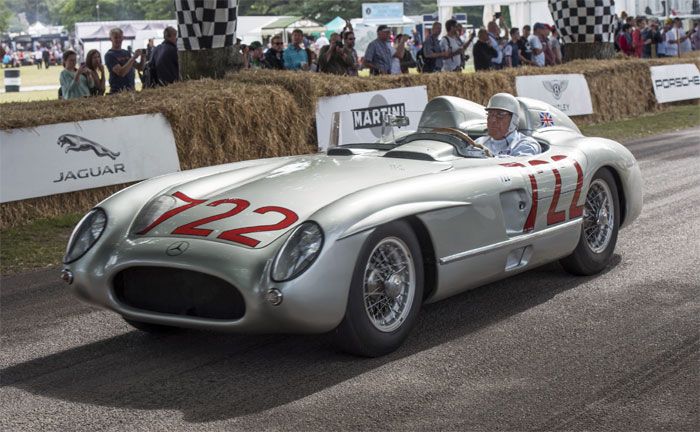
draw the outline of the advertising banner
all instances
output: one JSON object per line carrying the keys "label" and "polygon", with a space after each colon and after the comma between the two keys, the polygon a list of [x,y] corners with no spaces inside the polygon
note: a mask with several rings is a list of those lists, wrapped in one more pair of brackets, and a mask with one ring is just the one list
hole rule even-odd
{"label": "advertising banner", "polygon": [[332,139],[333,134],[332,125],[335,118],[338,123],[339,145],[364,142],[374,142],[382,138],[382,122],[386,114],[408,117],[409,124],[403,128],[407,130],[416,130],[421,115],[427,103],[427,86],[412,87],[350,94],[338,96],[319,98],[316,110],[317,134],[319,149],[325,151]]}
{"label": "advertising banner", "polygon": [[652,83],[657,101],[663,103],[700,98],[700,74],[696,64],[674,64],[676,65],[654,66],[650,67]]}
{"label": "advertising banner", "polygon": [[148,114],[41,126],[33,128],[5,130],[0,131],[0,203],[136,181],[180,170],[175,141],[169,124],[162,114]]}
{"label": "advertising banner", "polygon": [[563,74],[561,75],[544,75],[522,76],[516,77],[516,88],[518,96],[531,98],[545,102],[557,108],[569,116],[593,114],[592,102],[589,89],[585,77],[581,74]]}
{"label": "advertising banner", "polygon": [[404,12],[404,6],[403,2],[395,2],[391,3],[362,3],[362,18],[365,23],[375,22],[379,24],[386,24],[386,22],[400,20],[403,18]]}

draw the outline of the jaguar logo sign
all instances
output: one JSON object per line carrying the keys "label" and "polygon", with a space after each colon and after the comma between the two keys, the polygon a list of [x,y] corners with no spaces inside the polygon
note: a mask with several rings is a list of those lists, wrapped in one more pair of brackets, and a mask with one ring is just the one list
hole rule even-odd
{"label": "jaguar logo sign", "polygon": [[568,86],[568,80],[547,80],[542,82],[545,89],[551,93],[556,100],[559,100],[564,92]]}
{"label": "jaguar logo sign", "polygon": [[[63,134],[57,139],[57,143],[60,147],[65,149],[65,153],[74,152],[93,152],[99,157],[108,157],[115,161],[120,156],[121,152],[115,152],[100,144],[89,139],[73,134]],[[69,170],[60,172],[57,179],[52,180],[56,183],[74,180],[87,179],[91,177],[97,177],[120,173],[126,173],[124,163],[115,163],[110,165],[86,167],[75,170]]]}
{"label": "jaguar logo sign", "polygon": [[98,157],[110,157],[113,161],[121,154],[118,152],[114,152],[100,144],[78,135],[70,134],[64,134],[58,138],[57,143],[61,148],[65,148],[65,152],[74,151],[93,151]]}

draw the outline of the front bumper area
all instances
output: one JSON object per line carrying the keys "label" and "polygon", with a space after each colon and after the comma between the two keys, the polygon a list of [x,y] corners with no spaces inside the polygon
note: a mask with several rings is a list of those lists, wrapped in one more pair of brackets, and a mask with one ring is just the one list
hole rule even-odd
{"label": "front bumper area", "polygon": [[[266,247],[258,249],[247,248],[195,238],[149,237],[124,238],[119,235],[106,233],[90,251],[78,261],[64,266],[73,276],[72,288],[77,296],[90,303],[112,310],[130,320],[163,325],[220,331],[255,333],[323,333],[336,327],[344,316],[350,283],[357,255],[368,232],[338,241],[328,241],[315,262],[308,270],[294,280],[281,283],[272,281],[269,275],[274,256],[288,236],[282,236]],[[187,250],[179,256],[169,256],[166,252],[175,242],[188,242]],[[279,290],[284,300],[275,306],[266,296],[270,290]],[[149,292],[139,292],[138,286],[144,287]],[[158,301],[161,295],[169,301]],[[127,279],[131,288],[125,289]],[[188,305],[188,299],[197,300]]]}

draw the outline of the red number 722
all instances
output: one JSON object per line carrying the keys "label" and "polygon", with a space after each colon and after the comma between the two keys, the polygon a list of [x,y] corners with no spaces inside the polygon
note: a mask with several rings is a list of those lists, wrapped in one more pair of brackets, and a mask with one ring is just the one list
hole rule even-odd
{"label": "red number 722", "polygon": [[[278,213],[285,217],[279,222],[274,224],[238,228],[224,231],[219,234],[217,238],[254,247],[258,245],[260,241],[244,235],[248,233],[282,230],[292,225],[299,219],[296,213],[286,208],[275,206],[266,206],[253,210],[257,214]],[[214,230],[199,228],[200,226],[214,221],[232,217],[238,214],[250,206],[248,200],[238,199],[222,199],[206,204],[210,207],[215,207],[227,205],[235,206],[228,211],[190,222],[174,229],[171,234],[182,235],[188,235],[205,237],[210,235]],[[136,234],[144,235],[165,221],[182,212],[204,203],[207,200],[194,199],[179,191],[171,195],[187,204],[174,208],[165,212],[152,223]]]}
{"label": "red number 722", "polygon": [[[555,186],[553,194],[552,201],[547,214],[547,226],[563,222],[566,220],[565,210],[556,211],[559,202],[562,186],[562,181],[560,171],[555,168],[550,168],[555,178]],[[532,199],[532,206],[523,227],[523,232],[529,232],[534,230],[538,207],[538,184],[534,173],[527,171],[530,182],[532,191],[531,195]],[[572,160],[573,165],[577,173],[577,180],[575,192],[569,209],[569,219],[580,217],[583,212],[583,206],[577,205],[581,192],[583,184],[583,171],[578,161]],[[508,167],[527,168],[527,165],[518,162],[502,163],[501,166]],[[529,166],[549,165],[550,161],[539,160],[538,159],[528,161]],[[566,155],[555,155],[550,158],[554,161],[566,159]]]}

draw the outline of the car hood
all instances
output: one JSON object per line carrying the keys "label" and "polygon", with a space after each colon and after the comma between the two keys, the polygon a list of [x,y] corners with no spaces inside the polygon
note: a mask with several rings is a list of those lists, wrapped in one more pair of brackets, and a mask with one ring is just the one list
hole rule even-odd
{"label": "car hood", "polygon": [[312,155],[287,158],[272,159],[259,164],[239,168],[234,164],[230,170],[220,171],[177,184],[162,194],[176,197],[175,210],[170,210],[169,217],[141,234],[147,236],[190,236],[225,242],[245,247],[264,247],[297,225],[305,221],[318,210],[349,194],[374,186],[417,176],[435,173],[453,168],[450,163],[430,162],[369,156],[341,156]]}

